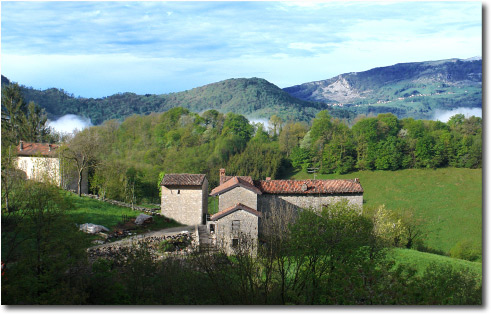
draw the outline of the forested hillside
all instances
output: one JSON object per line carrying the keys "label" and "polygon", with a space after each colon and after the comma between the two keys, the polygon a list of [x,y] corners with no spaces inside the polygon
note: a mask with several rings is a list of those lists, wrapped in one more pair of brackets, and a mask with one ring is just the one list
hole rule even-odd
{"label": "forested hillside", "polygon": [[122,123],[112,120],[78,133],[75,138],[88,138],[100,144],[96,165],[91,173],[92,188],[95,193],[104,194],[109,198],[124,199],[128,196],[128,184],[135,184],[137,198],[158,202],[159,173],[205,173],[212,188],[218,185],[218,170],[225,167],[230,175],[250,175],[255,179],[282,178],[294,169],[318,168],[318,173],[347,173],[358,170],[393,170],[413,168],[463,167],[478,168],[482,166],[482,119],[477,117],[466,118],[462,115],[456,115],[447,123],[409,119],[399,119],[391,114],[382,114],[376,117],[358,119],[351,129],[340,120],[334,118],[326,111],[319,111],[311,126],[301,122],[284,122],[277,117],[270,121],[272,129],[265,129],[262,124],[250,123],[244,116],[231,113],[225,115],[215,110],[208,110],[199,115],[179,106],[161,114],[152,114],[147,116],[135,115],[125,119]]}
{"label": "forested hillside", "polygon": [[326,80],[312,82],[290,87],[283,89],[293,96],[305,100],[323,102],[329,104],[335,104],[355,113],[374,114],[390,112],[396,114],[399,118],[410,117],[421,119],[432,119],[436,109],[449,110],[461,107],[482,108],[482,60],[471,59],[467,60],[455,59],[448,60],[407,63],[403,63],[385,67],[381,67],[362,72],[345,73]]}
{"label": "forested hillside", "polygon": [[[461,107],[474,108],[482,108],[482,60],[468,60],[452,59],[438,61],[397,64],[392,66],[376,68],[363,72],[342,74],[328,80],[313,82],[282,89],[262,78],[248,78],[230,79],[181,92],[156,95],[152,94],[140,95],[133,93],[121,93],[101,98],[75,97],[66,91],[55,88],[44,90],[37,90],[30,87],[21,86],[22,95],[27,102],[32,101],[46,110],[49,119],[55,119],[67,114],[74,114],[89,118],[96,125],[111,119],[123,119],[133,114],[146,114],[163,112],[176,107],[182,107],[198,113],[212,108],[224,114],[230,112],[253,118],[269,119],[274,113],[285,121],[301,121],[310,122],[319,111],[328,109],[332,116],[352,122],[358,114],[375,115],[382,113],[394,113],[398,118],[433,119],[436,110],[449,110]],[[9,80],[2,76],[2,85],[7,84]]]}
{"label": "forested hillside", "polygon": [[[276,114],[284,120],[310,121],[318,111],[327,108],[324,103],[305,101],[293,97],[273,84],[263,79],[256,78],[231,79],[192,89],[184,92],[156,95],[151,94],[139,95],[132,93],[122,93],[97,99],[91,98],[76,97],[63,90],[52,88],[45,90],[37,90],[29,87],[21,86],[22,95],[26,101],[33,101],[45,109],[50,119],[55,119],[66,114],[74,114],[89,118],[95,124],[101,124],[104,120],[117,119],[121,120],[133,114],[149,114],[153,112],[163,112],[176,107],[182,107],[195,112],[200,112],[211,109],[224,113],[232,112],[244,115],[250,118],[262,118],[269,119],[271,115]],[[354,118],[354,115],[344,110],[334,109],[331,114],[340,118]],[[2,76],[2,84],[8,83],[8,79]]]}

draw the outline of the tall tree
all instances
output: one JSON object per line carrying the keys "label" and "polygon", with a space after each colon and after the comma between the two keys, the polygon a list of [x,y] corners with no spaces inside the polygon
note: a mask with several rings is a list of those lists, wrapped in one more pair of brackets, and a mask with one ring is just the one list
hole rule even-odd
{"label": "tall tree", "polygon": [[78,176],[78,195],[81,196],[81,190],[84,171],[87,171],[91,167],[95,166],[97,161],[99,149],[100,146],[105,145],[101,141],[100,135],[95,128],[88,128],[79,132],[68,142],[66,146],[62,147],[61,152],[60,152],[64,158],[70,160],[76,169]]}

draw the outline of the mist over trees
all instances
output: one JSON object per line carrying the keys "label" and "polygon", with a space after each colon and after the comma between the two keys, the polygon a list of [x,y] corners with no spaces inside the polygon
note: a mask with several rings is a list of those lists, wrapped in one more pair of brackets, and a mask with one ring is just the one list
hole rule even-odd
{"label": "mist over trees", "polygon": [[[132,173],[130,181],[139,183],[135,186],[137,201],[159,202],[159,192],[156,186],[160,173],[205,173],[210,180],[210,188],[218,185],[218,170],[225,167],[230,175],[249,175],[254,179],[281,178],[289,171],[305,170],[310,167],[318,168],[320,173],[347,173],[360,170],[393,170],[413,168],[463,167],[468,168],[482,167],[482,119],[478,117],[453,116],[447,123],[426,120],[398,119],[394,114],[380,114],[375,117],[358,116],[354,125],[350,128],[342,120],[334,118],[326,111],[321,111],[311,123],[283,121],[277,117],[270,123],[271,127],[267,130],[261,123],[250,123],[244,116],[232,113],[223,114],[215,110],[208,110],[200,115],[178,107],[161,114],[152,114],[147,116],[133,115],[122,122],[111,120],[77,133],[72,141],[79,142],[101,143],[94,146],[92,160],[93,169],[89,173],[92,192],[113,199],[123,200],[128,199],[128,173]],[[98,140],[88,140],[89,133]]]}

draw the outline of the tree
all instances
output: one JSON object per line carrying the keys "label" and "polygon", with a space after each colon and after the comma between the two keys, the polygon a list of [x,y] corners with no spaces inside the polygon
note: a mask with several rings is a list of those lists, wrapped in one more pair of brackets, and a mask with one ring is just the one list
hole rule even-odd
{"label": "tree", "polygon": [[86,259],[85,241],[82,233],[78,231],[76,225],[66,216],[66,211],[72,206],[62,195],[59,189],[53,186],[28,180],[21,186],[22,192],[17,194],[15,200],[16,210],[8,215],[2,215],[2,261],[7,265],[6,275],[2,277],[2,303],[7,304],[79,304],[85,301],[84,285],[82,277]]}
{"label": "tree", "polygon": [[277,135],[281,132],[281,127],[283,122],[281,118],[275,114],[273,114],[270,118],[270,120],[269,121],[272,126],[272,135],[273,137]]}
{"label": "tree", "polygon": [[244,116],[232,113],[228,113],[225,119],[222,132],[222,135],[227,135],[231,134],[235,135],[248,142],[252,135],[254,130],[252,125],[250,125],[248,120]]}
{"label": "tree", "polygon": [[78,185],[77,192],[80,197],[81,195],[81,189],[84,172],[96,165],[98,156],[99,148],[106,143],[101,143],[99,135],[94,128],[88,128],[79,132],[68,142],[66,146],[60,148],[60,155],[67,160],[71,161],[77,172],[78,176],[77,187]]}
{"label": "tree", "polygon": [[2,85],[1,108],[1,115],[2,141],[2,145],[7,144],[17,144],[20,139],[20,125],[22,124],[25,113],[27,109],[21,94],[19,84],[11,84],[9,85]]}
{"label": "tree", "polygon": [[279,136],[279,142],[281,151],[286,152],[288,157],[294,148],[299,146],[300,140],[304,138],[308,130],[308,128],[306,124],[298,122],[292,122],[284,125]]}
{"label": "tree", "polygon": [[21,117],[21,138],[27,141],[38,142],[42,142],[46,139],[50,132],[49,128],[45,126],[47,120],[47,116],[44,109],[43,109],[38,106],[33,102],[29,102],[27,109],[27,114]]}

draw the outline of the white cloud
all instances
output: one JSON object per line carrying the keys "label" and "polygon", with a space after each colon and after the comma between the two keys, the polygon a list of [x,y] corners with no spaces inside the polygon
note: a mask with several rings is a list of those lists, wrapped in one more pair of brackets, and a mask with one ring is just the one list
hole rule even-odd
{"label": "white cloud", "polygon": [[37,88],[59,87],[77,95],[88,97],[108,96],[117,92],[164,93],[184,90],[233,77],[262,77],[281,87],[329,78],[342,73],[367,70],[375,67],[392,65],[396,63],[472,57],[482,53],[481,26],[481,3],[458,2],[318,2],[168,2],[2,2],[2,74],[19,83]]}
{"label": "white cloud", "polygon": [[464,114],[467,118],[471,116],[482,117],[482,109],[480,108],[472,108],[461,107],[451,110],[436,110],[434,116],[432,120],[444,122],[446,123],[453,116],[457,114]]}
{"label": "white cloud", "polygon": [[76,130],[80,131],[84,129],[93,125],[90,120],[90,119],[82,117],[72,114],[67,114],[54,121],[48,121],[48,125],[54,129],[58,132],[65,133],[72,133]]}

